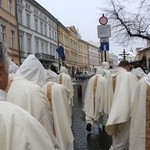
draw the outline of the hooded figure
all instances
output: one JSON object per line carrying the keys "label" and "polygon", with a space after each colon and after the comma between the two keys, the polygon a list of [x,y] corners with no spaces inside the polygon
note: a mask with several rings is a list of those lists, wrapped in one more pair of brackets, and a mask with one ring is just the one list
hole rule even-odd
{"label": "hooded figure", "polygon": [[112,144],[110,150],[124,150],[128,149],[129,139],[129,129],[130,125],[131,113],[133,102],[133,98],[134,94],[138,81],[138,80],[135,75],[130,72],[128,72],[125,68],[129,69],[129,62],[127,61],[122,61],[121,63],[120,61],[119,67],[115,70],[113,75],[114,81],[114,95],[112,105],[110,112],[105,129],[108,134],[111,135],[112,135]]}
{"label": "hooded figure", "polygon": [[47,98],[48,102],[47,102],[52,111],[54,123],[53,126],[53,131],[60,145],[61,150],[73,150],[73,143],[74,139],[71,127],[71,115],[69,105],[69,96],[70,92],[66,89],[64,85],[56,83],[56,81],[57,77],[53,71],[49,70],[48,69],[47,79],[47,83],[43,86],[43,90]]}
{"label": "hooded figure", "polygon": [[46,82],[47,73],[45,69],[38,59],[32,54],[30,54],[24,61],[17,71],[16,74],[18,76],[23,76],[28,80],[34,83],[39,85],[40,86],[44,85]]}
{"label": "hooded figure", "polygon": [[106,103],[105,107],[107,108],[107,113],[104,113],[100,120],[99,119],[100,124],[104,125],[103,126],[103,130],[104,128],[104,127],[106,124],[108,117],[108,116],[110,112],[111,107],[113,98],[113,88],[112,75],[110,70],[108,70],[109,68],[109,63],[107,62],[103,62],[102,66],[99,66],[97,69],[97,70],[96,74],[100,74],[107,79],[107,84],[108,82],[107,89],[107,96],[108,98],[106,100],[105,105]]}
{"label": "hooded figure", "polygon": [[62,84],[70,91],[69,101],[71,111],[72,110],[73,102],[74,91],[71,78],[69,74],[68,73],[68,69],[65,67],[61,66],[60,73],[58,76],[57,81],[57,83]]}
{"label": "hooded figure", "polygon": [[[49,136],[46,131],[40,123],[27,112],[18,106],[11,103],[7,102],[7,95],[5,91],[8,83],[8,73],[9,63],[8,50],[0,41],[0,149],[3,150],[54,150],[54,147]],[[18,98],[22,99],[22,96]]]}
{"label": "hooded figure", "polygon": [[134,101],[133,105],[131,121],[130,130],[130,134],[129,149],[132,150],[149,150],[150,148],[150,131],[149,133],[150,125],[150,111],[149,113],[150,107],[150,72],[148,75],[141,79],[139,81],[134,97]]}
{"label": "hooded figure", "polygon": [[[100,69],[98,69],[97,74],[90,78],[88,82],[85,94],[84,101],[84,106],[83,111],[85,112],[87,125],[86,129],[90,132],[91,130],[91,128],[95,121],[100,121],[98,120],[102,117],[104,113],[107,114],[108,114],[107,103],[108,99],[107,94],[107,83],[108,85],[106,78],[101,75],[103,74],[99,74]],[[104,73],[103,71],[100,72]]]}
{"label": "hooded figure", "polygon": [[140,79],[146,76],[146,74],[142,69],[141,67],[136,67],[138,68],[133,68],[131,71],[132,73],[136,75],[138,79]]}
{"label": "hooded figure", "polygon": [[29,55],[25,60],[21,66],[19,68],[16,73],[16,76],[14,76],[11,82],[11,84],[9,84],[7,96],[7,101],[11,102],[17,105],[18,105],[28,112],[44,126],[50,136],[55,147],[60,147],[57,145],[59,145],[54,135],[52,130],[53,124],[53,120],[52,113],[49,107],[48,106],[46,98],[44,93],[41,87],[39,87],[45,83],[46,83],[46,71],[42,65],[37,58],[33,55]]}

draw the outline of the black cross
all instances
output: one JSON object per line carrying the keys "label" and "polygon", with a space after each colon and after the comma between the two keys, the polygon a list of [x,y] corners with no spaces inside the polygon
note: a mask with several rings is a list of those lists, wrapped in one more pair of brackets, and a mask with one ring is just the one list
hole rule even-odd
{"label": "black cross", "polygon": [[131,54],[127,53],[126,53],[125,49],[123,49],[123,53],[119,54],[119,55],[123,56],[124,61],[126,57],[127,56]]}

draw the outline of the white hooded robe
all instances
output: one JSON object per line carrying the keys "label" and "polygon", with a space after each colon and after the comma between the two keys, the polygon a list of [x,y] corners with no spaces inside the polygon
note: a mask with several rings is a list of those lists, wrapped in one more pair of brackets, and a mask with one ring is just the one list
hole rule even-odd
{"label": "white hooded robe", "polygon": [[52,145],[51,139],[42,125],[27,112],[18,106],[8,102],[4,102],[6,101],[6,93],[3,92],[5,91],[0,90],[0,149],[3,150],[54,150],[53,143]]}

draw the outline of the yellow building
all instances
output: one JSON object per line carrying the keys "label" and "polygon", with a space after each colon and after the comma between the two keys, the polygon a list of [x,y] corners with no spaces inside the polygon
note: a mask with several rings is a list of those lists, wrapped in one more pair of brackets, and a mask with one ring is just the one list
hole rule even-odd
{"label": "yellow building", "polygon": [[78,57],[78,62],[77,66],[78,64],[78,69],[81,71],[87,71],[89,68],[89,43],[88,43],[85,41],[81,39],[78,39],[78,52],[79,50]]}
{"label": "yellow building", "polygon": [[[61,22],[59,22],[58,27],[58,39],[59,37],[58,42],[60,47],[61,46],[64,48],[65,56],[66,57],[64,62],[68,69],[70,75],[71,74],[72,74],[71,58],[70,55],[70,41],[69,36],[70,38],[69,31]],[[63,63],[60,59],[60,63],[63,64]]]}
{"label": "yellow building", "polygon": [[11,51],[11,56],[13,60],[16,64],[20,64],[19,54],[18,39],[18,30],[17,26],[16,11],[16,0],[0,0],[0,34],[1,32],[0,41],[3,42]]}
{"label": "yellow building", "polygon": [[79,58],[78,43],[78,34],[76,28],[73,26],[71,26],[66,28],[69,30],[69,43],[70,47],[69,60],[70,60],[69,65],[72,66],[72,77],[78,68],[79,64]]}

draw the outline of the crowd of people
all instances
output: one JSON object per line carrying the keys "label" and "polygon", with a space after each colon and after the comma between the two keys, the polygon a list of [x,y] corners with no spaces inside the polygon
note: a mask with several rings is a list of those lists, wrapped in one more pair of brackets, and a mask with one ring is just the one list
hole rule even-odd
{"label": "crowd of people", "polygon": [[[13,62],[11,60],[9,56],[9,49],[4,45],[0,42],[0,149],[5,150],[74,150],[74,138],[71,127],[72,127],[72,104],[73,93],[74,93],[71,81],[71,78],[65,69],[68,70],[63,66],[59,75],[62,75],[60,80],[59,77],[54,71],[50,70],[46,70],[38,59],[32,54],[29,55],[19,67]],[[58,82],[61,81],[61,84]]]}
{"label": "crowd of people", "polygon": [[84,107],[83,111],[85,112],[85,119],[87,123],[87,127],[86,128],[89,133],[92,128],[94,123],[98,123],[104,126],[100,130],[105,130],[108,135],[112,136],[112,144],[109,150],[149,150],[150,148],[150,116],[150,73],[146,74],[143,70],[139,62],[131,69],[130,63],[126,60],[122,60],[119,64],[117,68],[113,69],[109,68],[109,62],[103,62],[97,69],[96,73],[88,82],[84,100]]}
{"label": "crowd of people", "polygon": [[[74,150],[74,137],[72,131],[72,113],[74,90],[72,84],[71,78],[66,67],[62,66],[58,74],[50,69],[45,69],[39,60],[32,54],[29,55],[19,67],[10,59],[9,50],[6,46],[0,43],[0,148],[3,150]],[[98,67],[95,75],[89,79],[84,98],[84,106],[83,110],[85,113],[85,119],[87,123],[86,130],[91,133],[94,123],[102,124],[101,130],[105,130],[108,135],[112,136],[112,144],[109,150],[150,150],[150,115],[149,117],[150,109],[150,73],[146,74],[141,68],[140,64],[136,64],[131,70],[130,64],[127,60],[123,60],[119,64],[117,68],[111,70],[108,62],[104,62]]]}

